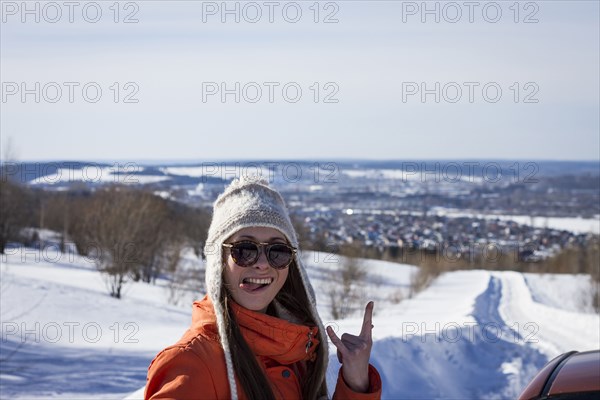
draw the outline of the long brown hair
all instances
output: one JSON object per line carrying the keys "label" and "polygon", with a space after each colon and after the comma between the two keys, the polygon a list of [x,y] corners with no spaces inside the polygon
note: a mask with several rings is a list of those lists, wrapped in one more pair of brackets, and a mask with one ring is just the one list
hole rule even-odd
{"label": "long brown hair", "polygon": [[[224,310],[224,322],[231,353],[237,355],[233,366],[241,389],[250,400],[275,400],[271,386],[247,343],[243,337],[241,331],[233,313],[233,309],[228,305],[229,297],[225,286],[221,289],[220,300]],[[281,305],[304,325],[317,327],[317,323],[309,310],[311,310],[310,303],[301,278],[296,262],[290,263],[288,276],[282,288],[278,293],[275,298]],[[303,399],[312,400],[323,396],[327,397],[327,389],[325,377],[327,361],[323,346],[327,346],[326,342],[320,343],[316,351],[316,358],[314,362],[307,362],[306,372],[301,382],[302,394]],[[267,314],[274,315],[275,311],[272,302],[267,309]]]}

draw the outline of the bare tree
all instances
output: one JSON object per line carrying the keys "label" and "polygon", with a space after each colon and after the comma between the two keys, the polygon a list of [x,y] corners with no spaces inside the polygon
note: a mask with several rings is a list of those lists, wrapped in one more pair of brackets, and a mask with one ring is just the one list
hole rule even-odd
{"label": "bare tree", "polygon": [[389,301],[394,304],[398,304],[404,300],[404,291],[400,288],[399,288],[389,295],[388,298]]}
{"label": "bare tree", "polygon": [[122,187],[113,187],[96,192],[84,205],[78,230],[79,242],[83,241],[84,253],[93,256],[98,270],[105,274],[110,295],[117,298],[121,298],[121,290],[128,277],[138,273],[141,266],[154,262],[157,255],[156,248],[161,246],[161,226],[164,222],[164,200],[151,194]]}
{"label": "bare tree", "polygon": [[19,184],[3,177],[0,181],[0,253],[4,253],[5,248],[9,240],[21,241],[20,235],[21,229],[27,225],[29,219],[32,199],[29,190],[23,187]]}
{"label": "bare tree", "polygon": [[346,257],[339,268],[334,270],[330,271],[330,277],[327,289],[327,293],[330,299],[331,312],[334,319],[339,319],[347,317],[360,307],[365,298],[365,288],[366,272],[364,268],[356,258]]}
{"label": "bare tree", "polygon": [[31,204],[31,195],[29,190],[22,186],[18,180],[12,179],[10,170],[14,167],[18,170],[16,163],[16,151],[12,137],[8,137],[3,144],[0,153],[1,157],[0,162],[0,253],[4,253],[5,247],[9,240],[20,240],[20,232],[27,224],[30,215],[28,208]]}
{"label": "bare tree", "polygon": [[[69,200],[69,193],[61,192],[42,192],[40,195],[40,204],[43,204],[44,210],[44,226],[56,232],[60,232],[60,248],[61,252],[65,253],[72,219],[72,203],[74,202]],[[44,227],[40,223],[40,228]]]}
{"label": "bare tree", "polygon": [[441,271],[438,264],[435,260],[424,260],[415,272],[411,273],[410,277],[409,292],[408,297],[411,298],[418,293],[426,288],[440,275]]}
{"label": "bare tree", "polygon": [[186,260],[182,258],[182,254],[186,248],[190,248],[189,243],[182,242],[172,243],[169,251],[164,254],[168,261],[166,271],[169,275],[167,287],[167,301],[171,304],[176,305],[180,304],[182,300],[185,300],[184,296],[187,292],[196,294],[205,292],[204,281],[205,271],[201,266],[199,260]]}
{"label": "bare tree", "polygon": [[170,216],[166,202],[161,198],[147,194],[143,194],[143,200],[148,203],[146,212],[146,216],[141,224],[136,240],[139,258],[133,271],[135,281],[140,278],[145,282],[149,283],[154,282],[161,272],[164,267],[174,262],[178,262],[180,248],[178,247],[176,253],[171,252],[172,243],[180,243],[183,239],[180,232],[176,228],[176,224]]}
{"label": "bare tree", "polygon": [[17,152],[15,144],[12,136],[8,136],[2,145],[2,149],[0,152],[1,162],[8,163],[15,162],[17,158]]}
{"label": "bare tree", "polygon": [[211,218],[211,214],[209,210],[202,208],[196,208],[183,205],[179,205],[173,209],[173,219],[179,222],[176,228],[186,239],[192,247],[196,256],[200,258],[207,236],[207,234]]}

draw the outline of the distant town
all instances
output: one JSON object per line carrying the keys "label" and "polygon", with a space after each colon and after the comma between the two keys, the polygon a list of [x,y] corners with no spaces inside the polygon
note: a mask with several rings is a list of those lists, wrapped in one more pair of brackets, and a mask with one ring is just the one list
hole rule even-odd
{"label": "distant town", "polygon": [[600,229],[600,167],[597,162],[459,161],[359,161],[266,161],[145,164],[64,162],[3,164],[3,175],[33,188],[55,191],[84,191],[111,184],[121,184],[143,188],[161,197],[195,207],[208,209],[227,183],[240,174],[259,174],[281,191],[295,220],[301,237],[307,246],[316,250],[350,252],[362,256],[414,262],[418,250],[444,258],[447,263],[535,263],[553,256],[568,248],[585,248],[597,243]]}

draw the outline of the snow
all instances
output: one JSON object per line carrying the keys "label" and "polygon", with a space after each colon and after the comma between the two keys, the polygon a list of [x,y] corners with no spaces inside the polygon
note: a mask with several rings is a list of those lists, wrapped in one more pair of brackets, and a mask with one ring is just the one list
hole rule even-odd
{"label": "snow", "polygon": [[577,234],[581,234],[592,233],[597,235],[600,234],[600,215],[593,218],[554,217],[535,217],[524,215],[485,214],[474,212],[470,212],[458,211],[441,207],[436,207],[435,210],[436,215],[449,217],[452,218],[465,217],[492,220],[498,219],[504,221],[513,221],[519,224],[531,226],[537,228],[546,228],[570,231]]}
{"label": "snow", "polygon": [[165,176],[139,175],[138,173],[144,171],[143,167],[131,164],[122,166],[117,165],[108,167],[93,165],[89,165],[82,168],[69,167],[65,168],[58,168],[53,172],[35,179],[29,183],[33,185],[50,185],[76,182],[95,183],[109,183],[132,184],[134,185],[154,183],[170,179],[169,177]]}
{"label": "snow", "polygon": [[447,183],[454,183],[458,180],[473,183],[481,183],[485,180],[483,176],[475,176],[471,173],[466,173],[457,165],[448,169],[441,169],[439,164],[427,168],[422,164],[418,165],[412,162],[406,164],[407,169],[349,169],[339,171],[351,178],[398,180],[404,182],[419,182],[424,183],[428,181],[438,183],[445,181]]}
{"label": "snow", "polygon": [[[404,298],[408,297],[409,292],[410,276],[417,271],[417,267],[409,265],[375,260],[360,260],[359,264],[367,272],[365,285],[359,288],[365,304],[368,300],[372,300],[377,304],[374,314],[379,313],[379,305],[386,307],[394,303],[393,298],[397,296]],[[332,286],[331,282],[337,275],[348,258],[331,253],[306,251],[300,254],[307,269],[309,277],[317,293],[319,313],[324,323],[332,320],[328,291]],[[355,316],[362,318],[362,308],[354,311]]]}
{"label": "snow", "polygon": [[560,230],[565,230],[580,234],[591,233],[598,235],[600,232],[600,217],[594,218],[580,218],[558,217],[537,217],[509,215],[500,217],[505,220],[512,220],[520,224],[529,225],[539,228],[548,228]]}
{"label": "snow", "polygon": [[[538,348],[542,352],[549,357],[572,350],[584,351],[597,349],[600,345],[600,320],[597,314],[575,312],[549,306],[545,304],[535,302],[522,274],[514,272],[498,272],[493,275],[499,279],[503,289],[501,302],[498,310],[501,317],[508,325],[517,327],[530,337],[534,347]],[[569,323],[561,323],[566,320]],[[562,298],[562,293],[558,292]]]}
{"label": "snow", "polygon": [[158,169],[162,172],[168,175],[184,176],[193,177],[200,177],[213,174],[208,168],[204,166],[198,166],[196,167],[165,167]]}
{"label": "snow", "polygon": [[357,170],[341,170],[340,172],[346,175],[351,178],[381,179],[387,179],[400,180],[405,182],[408,181],[416,181],[420,180],[419,174],[412,171],[406,171],[402,169],[361,169]]}
{"label": "snow", "polygon": [[245,175],[253,175],[255,174],[267,178],[273,175],[273,171],[268,168],[263,167],[256,163],[250,163],[247,165],[242,165],[238,163],[227,164],[223,163],[205,163],[199,166],[176,166],[159,168],[160,171],[168,175],[195,177],[212,177],[224,179],[231,179]]}
{"label": "snow", "polygon": [[[418,270],[413,266],[373,260],[360,260],[360,265],[367,271],[366,282],[360,288],[365,301],[347,319],[332,319],[327,292],[333,278],[343,267],[346,258],[325,253],[301,252],[317,294],[320,313],[325,324],[332,325],[338,333],[359,333],[366,300],[375,300],[372,361],[383,378],[383,398],[434,398],[447,399],[514,398],[549,359],[568,350],[583,351],[600,347],[600,320],[598,314],[582,303],[577,295],[592,288],[588,276],[582,275],[540,275],[503,271],[457,271],[443,274],[427,289],[409,298],[410,277]],[[128,283],[121,301],[108,296],[104,281],[91,260],[72,254],[60,254],[53,247],[42,250],[11,249],[10,254],[1,256],[0,317],[2,328],[0,376],[0,398],[92,398],[103,399],[142,398],[147,368],[155,354],[178,339],[189,325],[192,299],[203,297],[201,290],[189,292],[179,307],[167,303],[169,289],[166,280],[159,279],[156,284]],[[327,376],[332,391],[339,367],[334,346],[330,343],[330,365]],[[190,251],[185,255],[186,269],[203,265]]]}
{"label": "snow", "polygon": [[[589,275],[580,274],[572,275],[548,274],[540,274],[526,273],[524,277],[533,299],[537,302],[556,308],[570,311],[579,312],[595,313],[591,301],[591,294],[594,287]],[[556,296],[557,292],[562,295]]]}

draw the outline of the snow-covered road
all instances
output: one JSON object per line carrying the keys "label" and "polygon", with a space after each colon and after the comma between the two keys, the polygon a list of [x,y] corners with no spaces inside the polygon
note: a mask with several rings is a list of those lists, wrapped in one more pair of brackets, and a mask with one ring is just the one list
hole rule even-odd
{"label": "snow-covered road", "polygon": [[[591,286],[587,276],[541,276],[504,271],[460,271],[443,274],[427,289],[412,298],[407,298],[410,276],[416,269],[412,266],[370,260],[362,262],[368,273],[364,293],[365,299],[375,299],[372,363],[379,369],[384,381],[383,397],[389,399],[441,398],[446,399],[514,398],[548,359],[568,350],[587,350],[600,347],[600,319],[597,313],[578,309],[577,301]],[[159,350],[178,339],[190,321],[190,305],[176,307],[168,304],[164,280],[156,286],[139,283],[130,284],[123,300],[108,297],[102,280],[94,269],[80,259],[51,262],[47,260],[24,260],[16,254],[2,257],[0,296],[2,330],[0,376],[0,398],[122,398],[144,386],[147,365]],[[361,309],[347,319],[333,320],[328,305],[327,289],[331,278],[343,260],[327,258],[318,253],[306,254],[307,268],[317,292],[319,308],[325,322],[333,325],[339,332],[359,333],[362,317]],[[328,381],[333,384],[339,366],[332,344]],[[397,303],[398,293],[405,298]]]}
{"label": "snow-covered road", "polygon": [[[498,310],[501,317],[507,325],[516,327],[527,342],[538,349],[548,357],[552,357],[571,350],[583,351],[596,349],[600,347],[600,318],[598,314],[574,312],[553,307],[534,301],[530,290],[522,274],[514,272],[496,272],[492,275],[502,283],[502,295]],[[562,290],[552,294],[559,299],[574,295],[568,286]]]}

